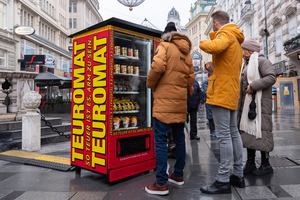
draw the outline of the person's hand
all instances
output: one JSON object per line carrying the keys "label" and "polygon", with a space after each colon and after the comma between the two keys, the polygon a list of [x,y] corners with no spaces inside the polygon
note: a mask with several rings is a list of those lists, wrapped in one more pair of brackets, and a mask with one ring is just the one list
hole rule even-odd
{"label": "person's hand", "polygon": [[212,62],[207,62],[209,63],[206,63],[204,67],[205,67],[206,70],[210,72],[211,76],[213,74],[214,70],[214,64],[213,66]]}
{"label": "person's hand", "polygon": [[203,105],[201,102],[199,106],[202,107]]}
{"label": "person's hand", "polygon": [[245,93],[250,94],[254,93],[253,92],[253,90],[250,85],[248,85],[247,90],[246,89]]}

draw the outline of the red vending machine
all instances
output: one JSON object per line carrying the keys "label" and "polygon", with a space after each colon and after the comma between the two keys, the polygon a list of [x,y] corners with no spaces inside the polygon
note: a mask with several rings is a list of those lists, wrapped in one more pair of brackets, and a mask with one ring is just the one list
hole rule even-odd
{"label": "red vending machine", "polygon": [[72,106],[71,165],[107,175],[109,182],[115,181],[129,176],[150,170],[155,168],[155,160],[153,130],[151,123],[151,91],[146,86],[147,75],[150,69],[154,52],[160,41],[161,32],[150,28],[115,18],[112,18],[70,36],[73,40],[73,67]]}

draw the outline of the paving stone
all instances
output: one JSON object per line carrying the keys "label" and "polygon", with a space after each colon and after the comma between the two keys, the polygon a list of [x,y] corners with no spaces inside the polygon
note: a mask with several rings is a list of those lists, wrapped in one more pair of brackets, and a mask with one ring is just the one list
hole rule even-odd
{"label": "paving stone", "polygon": [[107,193],[108,192],[78,192],[70,199],[73,200],[102,200]]}
{"label": "paving stone", "polygon": [[280,185],[283,189],[293,197],[299,197],[300,199],[300,184],[296,185]]}
{"label": "paving stone", "polygon": [[250,199],[261,199],[276,198],[276,196],[265,186],[250,186],[252,187],[240,188],[236,188],[236,189],[238,193],[241,197],[241,198],[245,200]]}
{"label": "paving stone", "polygon": [[17,198],[15,199],[18,200],[68,200],[77,192],[51,192],[33,191],[29,191],[27,192],[26,192]]}

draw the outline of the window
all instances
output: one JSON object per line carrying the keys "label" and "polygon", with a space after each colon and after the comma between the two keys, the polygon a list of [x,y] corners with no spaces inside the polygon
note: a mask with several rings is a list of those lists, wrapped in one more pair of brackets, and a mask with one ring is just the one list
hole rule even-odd
{"label": "window", "polygon": [[282,38],[281,34],[282,36],[281,28],[278,28],[276,31],[276,53],[279,54],[281,53],[282,49]]}
{"label": "window", "polygon": [[48,36],[47,32],[48,28],[45,24],[45,37],[43,38],[47,38],[47,34]]}
{"label": "window", "polygon": [[51,32],[50,41],[53,41],[53,30],[51,28]]}
{"label": "window", "polygon": [[6,52],[5,51],[0,49],[0,68],[6,68]]}
{"label": "window", "polygon": [[290,20],[289,23],[289,33],[290,39],[296,36],[296,18],[294,18]]}
{"label": "window", "polygon": [[31,27],[33,27],[33,16],[31,16]]}
{"label": "window", "polygon": [[249,37],[252,38],[253,38],[253,27],[251,22],[249,25],[249,33],[250,33]]}
{"label": "window", "polygon": [[69,13],[72,13],[72,3],[69,3]]}
{"label": "window", "polygon": [[28,26],[30,26],[30,18],[31,18],[29,13],[28,12],[27,25]]}
{"label": "window", "polygon": [[265,37],[263,40],[263,42],[264,56],[267,57],[267,47],[266,42],[267,44],[266,39]]}
{"label": "window", "polygon": [[54,6],[52,6],[52,17],[54,17]]}
{"label": "window", "polygon": [[41,37],[41,22],[39,22],[39,34]]}
{"label": "window", "polygon": [[48,12],[48,2],[47,0],[45,11]]}
{"label": "window", "polygon": [[76,13],[77,11],[77,3],[73,3],[73,13]]}
{"label": "window", "polygon": [[280,2],[280,0],[275,0],[275,6],[277,6]]}
{"label": "window", "polygon": [[24,11],[24,26],[26,26],[26,20],[27,12]]}
{"label": "window", "polygon": [[47,14],[51,15],[51,4],[49,4],[49,13]]}
{"label": "window", "polygon": [[72,18],[69,18],[69,28],[72,28]]}
{"label": "window", "polygon": [[46,39],[50,40],[50,27],[48,27],[48,38]]}
{"label": "window", "polygon": [[42,0],[39,0],[39,4],[42,9]]}
{"label": "window", "polygon": [[21,8],[20,15],[20,24],[22,27],[23,21],[23,10]]}
{"label": "window", "polygon": [[44,24],[42,24],[42,35],[40,36],[44,37]]}
{"label": "window", "polygon": [[43,2],[42,9],[45,10],[45,0],[43,0]]}
{"label": "window", "polygon": [[53,43],[55,43],[55,31],[53,31]]}
{"label": "window", "polygon": [[77,28],[77,18],[73,18],[73,28]]}

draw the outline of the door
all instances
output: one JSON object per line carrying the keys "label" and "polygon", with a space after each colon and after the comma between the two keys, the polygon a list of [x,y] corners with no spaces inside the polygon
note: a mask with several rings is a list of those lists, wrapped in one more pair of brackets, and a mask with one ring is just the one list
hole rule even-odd
{"label": "door", "polygon": [[280,85],[280,95],[281,107],[293,107],[294,105],[293,87],[293,82],[281,82]]}

